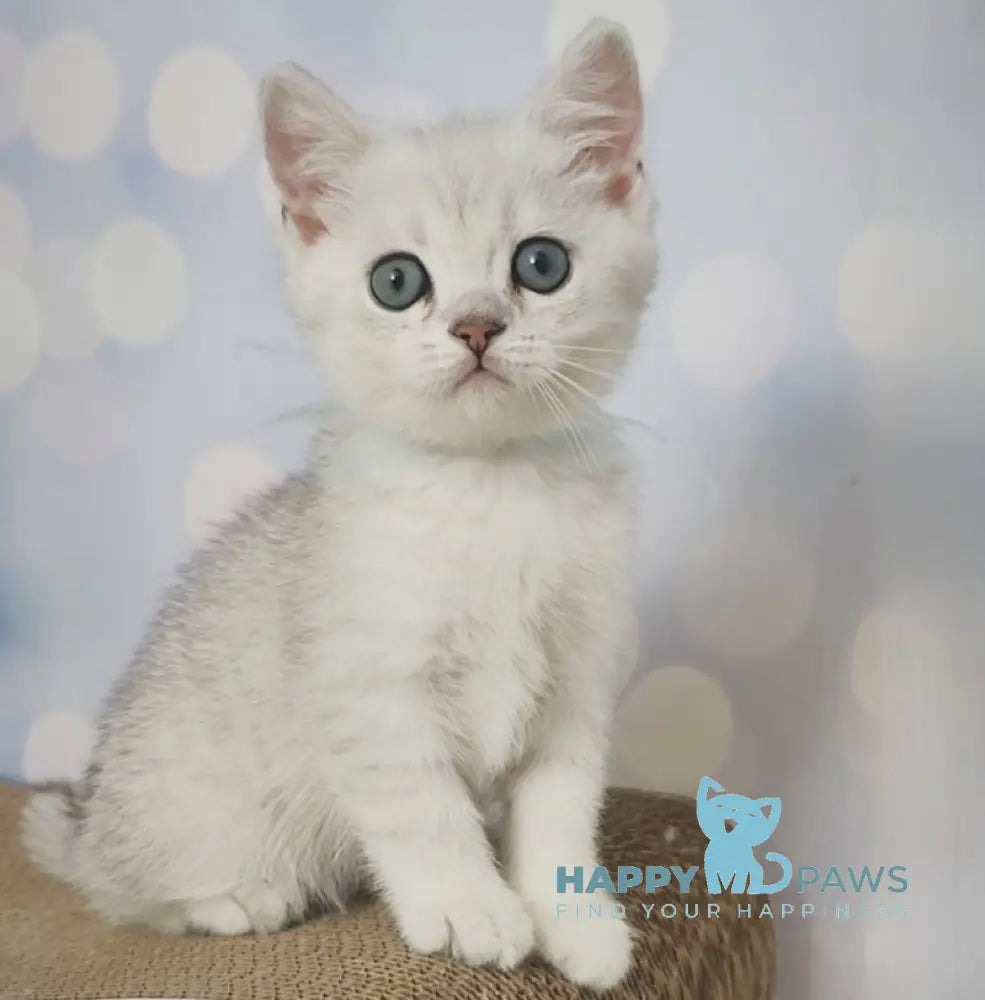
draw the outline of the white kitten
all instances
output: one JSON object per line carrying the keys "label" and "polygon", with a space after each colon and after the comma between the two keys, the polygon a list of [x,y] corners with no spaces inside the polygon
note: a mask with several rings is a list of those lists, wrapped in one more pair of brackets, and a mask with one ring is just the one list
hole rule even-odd
{"label": "white kitten", "polygon": [[625,921],[556,917],[556,866],[593,865],[611,708],[635,658],[635,628],[628,591],[629,506],[623,462],[611,431],[583,420],[632,344],[655,268],[651,201],[639,162],[643,111],[634,58],[622,28],[596,20],[571,44],[547,84],[520,114],[496,121],[454,121],[420,132],[371,128],[312,77],[289,65],[270,74],[261,93],[267,157],[283,202],[288,298],[324,364],[345,418],[319,438],[307,470],[256,500],[190,561],[112,696],[85,781],[36,793],[26,816],[25,842],[39,864],[74,884],[106,916],[160,927],[227,934],[274,931],[367,885],[381,890],[408,945],[421,952],[448,950],[468,962],[513,967],[535,946],[574,980],[602,989],[627,971],[632,944]]}

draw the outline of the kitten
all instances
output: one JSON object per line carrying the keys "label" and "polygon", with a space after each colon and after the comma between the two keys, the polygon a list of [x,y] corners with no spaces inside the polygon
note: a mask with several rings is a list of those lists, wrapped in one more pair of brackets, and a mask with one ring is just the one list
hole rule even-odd
{"label": "kitten", "polygon": [[261,103],[267,159],[283,203],[286,288],[345,415],[317,439],[307,469],[253,501],[189,562],[109,701],[86,779],[35,794],[26,815],[25,842],[39,865],[75,885],[103,915],[175,931],[233,934],[275,931],[366,886],[382,893],[408,946],[421,952],[449,951],[469,963],[513,967],[535,947],[576,982],[603,989],[621,980],[629,965],[632,939],[624,921],[557,918],[556,865],[593,867],[612,703],[635,663],[635,634],[627,572],[631,521],[624,463],[611,430],[585,417],[631,346],[656,271],[651,200],[639,161],[644,117],[636,67],[627,34],[612,22],[594,21],[569,47],[545,84],[522,111],[497,121],[451,121],[423,131],[371,127],[311,76],[291,65],[277,69],[263,82]]}

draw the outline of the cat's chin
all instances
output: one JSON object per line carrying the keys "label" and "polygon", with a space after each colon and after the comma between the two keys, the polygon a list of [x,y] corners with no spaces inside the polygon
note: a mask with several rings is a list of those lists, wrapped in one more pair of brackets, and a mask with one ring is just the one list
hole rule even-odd
{"label": "cat's chin", "polygon": [[[565,427],[556,403],[553,407],[532,386],[516,380],[506,373],[493,369],[458,372],[443,385],[426,392],[408,384],[400,395],[352,393],[352,383],[336,382],[337,420],[416,446],[471,455],[490,455],[531,440],[552,437]],[[580,420],[582,407],[576,402],[566,406],[567,427]]]}
{"label": "cat's chin", "polygon": [[506,377],[487,368],[474,368],[456,381],[453,385],[451,391],[452,395],[470,392],[477,392],[502,391],[503,387],[512,387],[513,383]]}
{"label": "cat's chin", "polygon": [[518,412],[522,407],[522,402],[510,412],[503,412],[513,407],[511,388],[491,379],[482,378],[482,384],[464,386],[449,402],[453,404],[439,422],[428,421],[416,424],[409,421],[401,426],[390,426],[386,431],[410,444],[469,456],[494,456],[509,448],[554,433],[554,425],[538,420],[535,414]]}

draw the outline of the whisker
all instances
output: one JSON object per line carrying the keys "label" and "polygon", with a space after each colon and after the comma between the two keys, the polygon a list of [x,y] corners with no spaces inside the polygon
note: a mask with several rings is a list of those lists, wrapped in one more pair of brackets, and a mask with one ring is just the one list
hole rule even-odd
{"label": "whisker", "polygon": [[546,405],[560,425],[565,434],[565,439],[572,450],[572,454],[577,458],[579,457],[577,452],[567,431],[566,423],[549,398],[544,392],[540,383],[534,383],[532,389],[527,389],[535,400],[539,397]]}
{"label": "whisker", "polygon": [[[558,379],[560,373],[553,371],[548,374],[548,381],[556,392],[564,394],[579,411],[578,424],[584,424],[589,421],[606,425],[610,422],[611,416],[603,408],[599,399],[591,398],[590,394],[584,392],[577,395],[570,386],[563,381]],[[585,394],[589,396],[589,402],[584,402],[582,398]]]}
{"label": "whisker", "polygon": [[545,384],[537,382],[534,387],[554,415],[560,426],[574,458],[580,462],[585,462],[586,458],[580,448],[576,437],[572,434],[570,424],[566,414],[559,406],[559,402],[553,393],[549,393]]}
{"label": "whisker", "polygon": [[600,400],[600,397],[592,393],[584,387],[571,378],[556,370],[551,370],[551,377],[559,380],[587,398],[593,403],[597,404]]}
{"label": "whisker", "polygon": [[561,359],[559,363],[568,367],[615,382],[621,377],[616,374],[598,369],[567,359]]}
{"label": "whisker", "polygon": [[634,353],[634,348],[611,348],[583,345],[554,343],[552,346],[558,349],[573,351],[579,351],[589,353],[600,353],[621,355],[625,356]]}
{"label": "whisker", "polygon": [[540,383],[543,389],[554,400],[563,416],[572,435],[577,441],[588,466],[597,471],[599,466],[595,456],[573,418],[567,406],[550,383]]}
{"label": "whisker", "polygon": [[259,422],[251,427],[251,432],[259,431],[286,423],[295,420],[303,419],[314,416],[321,417],[326,411],[326,405],[322,403],[310,403],[300,407],[284,412],[267,420]]}
{"label": "whisker", "polygon": [[[534,402],[535,406],[539,401],[543,401],[554,416],[558,419],[557,411],[550,405],[549,401],[543,392],[539,383],[535,383],[531,386],[525,386],[525,392],[531,397]],[[566,434],[565,438],[568,444],[571,448],[571,443]]]}
{"label": "whisker", "polygon": [[554,380],[552,376],[547,379],[556,392],[562,392],[579,411],[578,423],[584,424],[589,421],[605,424],[610,420],[610,415],[603,409],[599,403],[594,402],[586,403],[562,382]]}
{"label": "whisker", "polygon": [[[554,381],[554,377],[560,373],[550,373],[549,378],[557,392],[562,392],[571,397],[573,403],[580,407],[580,422],[584,425],[588,420],[602,426],[607,432],[612,426],[614,418],[609,412],[603,409],[599,402],[591,402],[586,406],[579,397],[575,395],[571,388],[560,381]],[[592,455],[596,469],[600,468],[593,451]]]}
{"label": "whisker", "polygon": [[304,360],[304,355],[301,348],[275,344],[253,342],[237,341],[232,346],[234,351],[249,351],[270,354],[289,355],[298,357],[299,360]]}

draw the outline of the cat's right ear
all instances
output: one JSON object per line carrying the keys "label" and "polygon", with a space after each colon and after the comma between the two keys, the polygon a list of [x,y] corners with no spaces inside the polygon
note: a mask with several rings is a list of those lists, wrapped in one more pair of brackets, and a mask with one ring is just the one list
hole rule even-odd
{"label": "cat's right ear", "polygon": [[328,231],[333,213],[342,207],[352,170],[368,144],[368,135],[353,111],[317,79],[295,64],[285,63],[271,71],[261,83],[260,106],[266,157],[270,173],[280,195],[285,222],[293,224],[303,241],[310,244]]}

